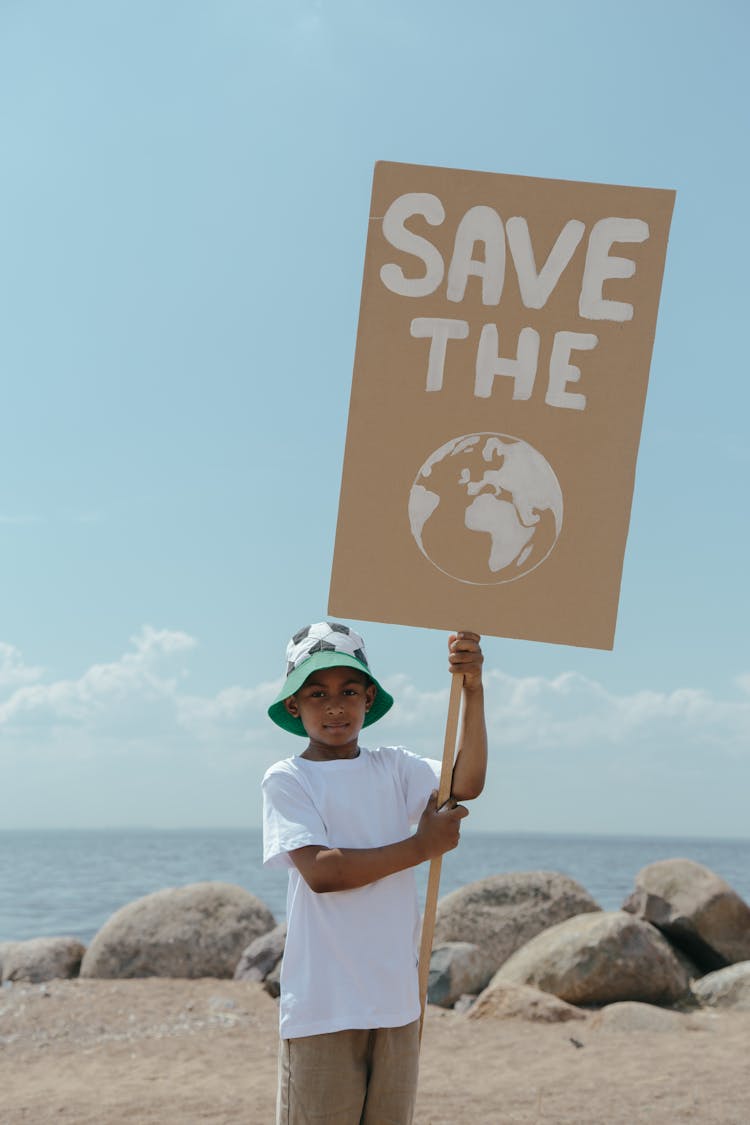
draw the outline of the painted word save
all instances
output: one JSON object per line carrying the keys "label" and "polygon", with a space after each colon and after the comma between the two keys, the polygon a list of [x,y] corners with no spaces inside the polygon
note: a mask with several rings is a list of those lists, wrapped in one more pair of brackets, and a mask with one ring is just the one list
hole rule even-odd
{"label": "painted word save", "polygon": [[[400,266],[389,262],[380,269],[381,282],[396,295],[415,298],[430,296],[446,281],[446,298],[452,302],[462,302],[470,275],[481,279],[482,305],[498,306],[502,297],[506,268],[506,242],[516,274],[522,303],[528,309],[543,309],[585,233],[585,225],[574,218],[565,223],[541,269],[537,268],[527,220],[522,217],[510,217],[505,223],[494,209],[485,205],[470,207],[459,222],[446,278],[445,263],[438,248],[424,237],[409,230],[404,223],[419,214],[432,226],[440,226],[446,218],[441,200],[431,193],[407,193],[393,200],[383,219],[383,234],[391,246],[422,261],[425,270],[421,276],[407,277]],[[614,243],[643,243],[649,236],[649,225],[641,219],[609,217],[595,222],[589,235],[578,305],[579,316],[589,320],[625,322],[633,318],[633,306],[627,302],[606,299],[602,293],[606,280],[631,278],[636,271],[633,260],[611,254]],[[476,354],[474,396],[484,398],[490,397],[497,376],[513,378],[513,400],[530,399],[536,379],[540,344],[539,332],[528,326],[520,331],[515,356],[500,356],[498,325],[487,322],[481,329]],[[567,389],[580,380],[581,370],[570,361],[572,352],[593,350],[599,341],[595,333],[557,331],[552,346],[545,402],[551,406],[584,410],[587,396]],[[441,317],[417,317],[411,320],[410,336],[430,340],[426,390],[432,392],[442,389],[448,341],[467,339],[470,325],[466,320]],[[484,259],[477,259],[472,256],[477,242],[484,245]]]}

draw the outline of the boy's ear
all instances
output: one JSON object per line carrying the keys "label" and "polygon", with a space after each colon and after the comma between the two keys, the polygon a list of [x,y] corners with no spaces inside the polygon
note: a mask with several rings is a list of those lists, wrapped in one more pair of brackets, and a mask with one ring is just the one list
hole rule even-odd
{"label": "boy's ear", "polygon": [[293,718],[299,717],[299,708],[297,704],[296,697],[292,695],[283,700],[284,707]]}
{"label": "boy's ear", "polygon": [[373,704],[377,693],[377,685],[373,683],[367,684],[365,695],[365,710],[369,711]]}

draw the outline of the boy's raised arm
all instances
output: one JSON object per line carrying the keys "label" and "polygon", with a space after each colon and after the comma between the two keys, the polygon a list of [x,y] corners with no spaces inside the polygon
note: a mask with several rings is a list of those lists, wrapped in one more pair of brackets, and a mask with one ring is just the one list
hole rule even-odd
{"label": "boy's raised arm", "polygon": [[482,677],[483,658],[479,635],[471,632],[463,632],[449,636],[449,666],[451,673],[463,675],[463,712],[456,759],[453,770],[451,796],[457,800],[470,800],[480,796],[484,786],[487,764],[487,738]]}

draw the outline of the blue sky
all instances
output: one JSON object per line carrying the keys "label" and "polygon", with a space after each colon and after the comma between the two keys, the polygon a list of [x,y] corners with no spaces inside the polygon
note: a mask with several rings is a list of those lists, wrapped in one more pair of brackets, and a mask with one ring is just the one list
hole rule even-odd
{"label": "blue sky", "polygon": [[[471,814],[474,827],[514,830],[747,836],[750,781],[750,719],[747,346],[748,178],[747,8],[742,4],[481,3],[290,3],[0,0],[0,827],[257,825],[259,777],[270,762],[300,748],[265,719],[292,630],[325,616],[373,163],[378,159],[677,189],[638,468],[615,648],[612,654],[489,637],[485,644],[493,762],[488,790]],[[443,634],[362,622],[373,666],[400,701],[381,736],[440,756],[447,694]]]}

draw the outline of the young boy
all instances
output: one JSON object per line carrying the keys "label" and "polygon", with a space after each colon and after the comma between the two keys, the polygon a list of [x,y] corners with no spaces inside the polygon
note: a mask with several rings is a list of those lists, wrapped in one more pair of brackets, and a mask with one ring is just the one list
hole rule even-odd
{"label": "young boy", "polygon": [[487,755],[479,636],[469,632],[449,637],[449,671],[463,676],[463,718],[449,807],[435,808],[440,764],[392,746],[369,750],[359,745],[360,730],[382,718],[394,701],[370,672],[362,638],[345,624],[322,622],[299,631],[287,645],[287,679],[268,715],[286,731],[308,738],[306,750],[271,767],[264,776],[264,863],[289,867],[287,907],[288,929],[281,976],[279,1082],[276,1125],[410,1125],[415,1102],[419,1046],[418,948],[420,923],[412,868],[457,846],[465,808],[454,801],[478,797],[484,785]]}

